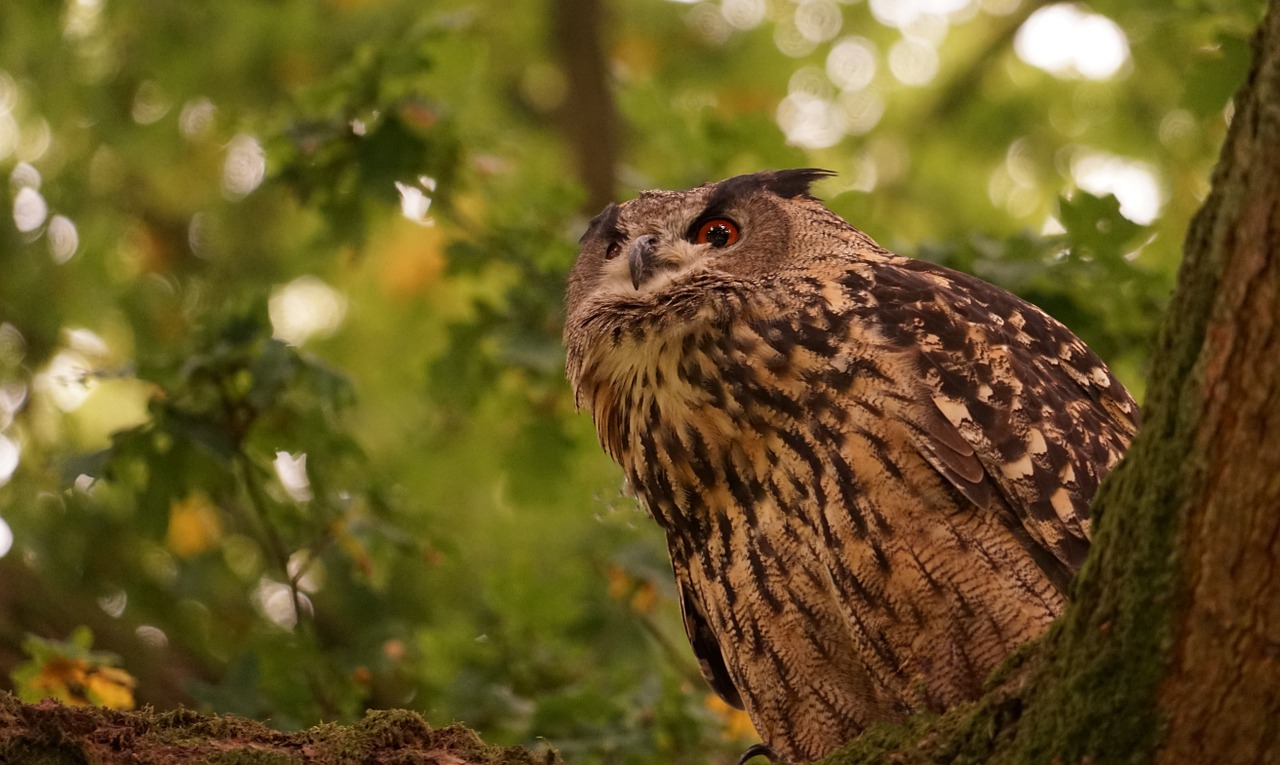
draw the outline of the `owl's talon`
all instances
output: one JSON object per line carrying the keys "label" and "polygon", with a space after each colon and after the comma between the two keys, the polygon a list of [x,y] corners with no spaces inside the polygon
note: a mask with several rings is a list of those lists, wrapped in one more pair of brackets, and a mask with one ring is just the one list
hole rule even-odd
{"label": "owl's talon", "polygon": [[752,759],[758,756],[765,756],[770,762],[779,763],[783,762],[774,750],[767,745],[762,743],[758,743],[751,746],[743,752],[736,765],[743,765]]}

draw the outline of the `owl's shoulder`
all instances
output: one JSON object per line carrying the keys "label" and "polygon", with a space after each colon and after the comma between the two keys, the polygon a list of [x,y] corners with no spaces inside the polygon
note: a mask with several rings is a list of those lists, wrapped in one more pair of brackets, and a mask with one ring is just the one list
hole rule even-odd
{"label": "owl's shoulder", "polygon": [[[799,347],[804,376],[824,406],[862,414],[873,429],[882,415],[906,428],[915,450],[975,507],[1012,513],[1038,544],[1056,559],[1054,578],[1063,582],[1081,561],[1088,544],[1088,503],[1104,475],[1124,451],[1137,428],[1137,405],[1098,356],[1063,325],[1037,307],[994,285],[936,265],[879,251],[817,258],[812,269],[789,275],[764,337],[779,337],[778,347]],[[880,402],[868,410],[866,400]]]}

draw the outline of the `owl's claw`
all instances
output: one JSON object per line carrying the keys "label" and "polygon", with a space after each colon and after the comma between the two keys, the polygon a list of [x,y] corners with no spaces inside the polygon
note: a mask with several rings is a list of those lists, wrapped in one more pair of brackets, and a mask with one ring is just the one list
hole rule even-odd
{"label": "owl's claw", "polygon": [[741,756],[736,765],[743,765],[752,759],[758,756],[765,756],[770,762],[781,763],[784,761],[769,746],[762,743],[758,743],[749,747]]}

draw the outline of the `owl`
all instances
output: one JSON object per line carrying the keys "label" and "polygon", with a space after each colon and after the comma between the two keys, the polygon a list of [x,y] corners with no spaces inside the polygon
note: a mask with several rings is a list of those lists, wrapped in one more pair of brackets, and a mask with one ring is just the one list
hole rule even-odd
{"label": "owl", "polygon": [[819,759],[877,721],[892,721],[977,697],[989,672],[1022,643],[1040,634],[1063,608],[1068,586],[1090,547],[1088,506],[1103,476],[1119,460],[1138,427],[1135,402],[1102,361],[1068,329],[1032,304],[974,277],[887,251],[810,196],[810,185],[828,171],[796,169],[742,175],[685,191],[650,191],[623,205],[611,205],[591,221],[567,288],[567,372],[579,408],[590,412],[602,444],[665,534],[687,635],[707,682],[722,698],[748,712],[764,743],[757,749],[791,762]]}

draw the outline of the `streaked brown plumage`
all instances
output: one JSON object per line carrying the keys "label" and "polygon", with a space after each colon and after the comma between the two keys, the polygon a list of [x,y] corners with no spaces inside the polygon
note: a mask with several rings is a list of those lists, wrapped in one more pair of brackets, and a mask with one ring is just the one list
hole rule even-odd
{"label": "streaked brown plumage", "polygon": [[592,413],[601,440],[666,534],[688,635],[711,687],[747,710],[767,746],[787,760],[816,760],[876,721],[899,719],[916,709],[941,709],[978,695],[985,676],[1018,645],[1042,632],[1063,607],[1065,588],[1089,549],[1088,505],[1103,475],[1119,458],[1136,430],[1137,406],[1096,355],[1061,324],[1021,299],[976,278],[887,252],[807,194],[825,171],[793,170],[744,175],[683,192],[647,192],[622,206],[612,205],[592,221],[568,284],[568,372],[579,405]]}

